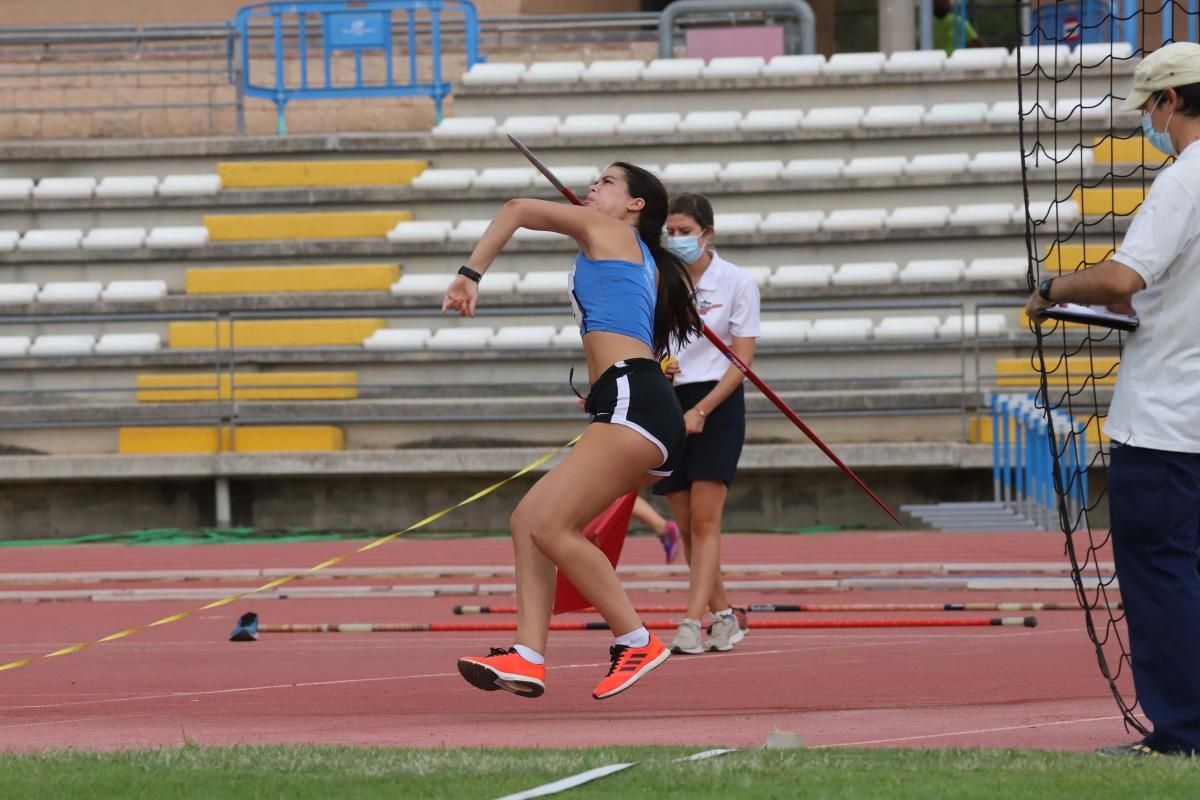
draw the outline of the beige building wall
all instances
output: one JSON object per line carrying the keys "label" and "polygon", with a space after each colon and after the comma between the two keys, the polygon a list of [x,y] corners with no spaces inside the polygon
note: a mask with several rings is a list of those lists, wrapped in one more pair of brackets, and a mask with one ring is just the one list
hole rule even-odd
{"label": "beige building wall", "polygon": [[[0,139],[35,139],[123,138],[236,135],[235,91],[225,78],[223,57],[205,60],[143,54],[92,56],[0,51],[0,57],[15,76],[0,76],[0,101],[10,109],[60,109],[41,111],[12,111],[0,115]],[[41,4],[24,0],[0,0],[0,18],[8,25],[62,25],[220,22],[231,18],[248,0],[102,0],[47,0]],[[297,101],[286,109],[289,133],[376,132],[429,129],[435,122],[435,108],[428,97],[351,101]],[[508,52],[490,46],[487,56],[494,61],[576,58],[652,58],[657,46],[652,42],[580,49],[577,45],[523,46]],[[556,10],[572,4],[545,0],[475,0],[480,16],[507,16]],[[276,110],[269,101],[246,99],[245,132],[251,135],[277,133]],[[580,0],[589,12],[637,9],[640,0]],[[462,54],[449,52],[443,60],[444,76],[454,81],[466,66]],[[251,68],[259,83],[272,83],[273,71],[269,60],[256,60]],[[338,82],[349,82],[354,69],[349,57],[335,59]],[[382,78],[382,60],[366,66],[367,79]],[[319,84],[320,59],[310,60],[310,79]],[[422,74],[430,74],[429,59],[420,58]],[[446,100],[446,114],[453,114],[453,97]],[[169,73],[166,69],[193,71]]]}
{"label": "beige building wall", "polygon": [[[52,52],[14,58],[0,50],[0,58],[8,62],[8,71],[23,73],[21,78],[0,78],[0,102],[11,108],[54,108],[104,105],[112,109],[92,111],[55,111],[0,114],[0,139],[235,135],[237,131],[234,112],[226,106],[234,101],[234,90],[222,74],[223,63],[156,58],[149,55],[87,59],[57,56]],[[6,25],[152,24],[226,21],[251,0],[20,0],[0,0],[0,19]],[[428,98],[349,102],[319,101],[296,102],[287,109],[290,133],[428,129],[434,122],[434,108]],[[486,54],[493,61],[528,61],[542,59],[655,58],[657,49],[655,41],[616,45],[523,45],[510,51],[489,47]],[[481,17],[560,12],[593,13],[637,11],[641,0],[475,0]],[[827,55],[834,51],[836,0],[809,0],[818,18],[818,49]],[[268,101],[246,101],[246,133],[271,134],[276,131],[275,109]],[[462,57],[450,54],[445,63],[445,74],[452,80],[463,70]],[[163,66],[194,68],[191,75],[163,73]],[[1149,18],[1146,27],[1148,36],[1158,36],[1158,19]],[[129,108],[162,104],[196,106],[192,108]],[[265,61],[255,66],[256,73],[271,69]],[[447,113],[453,113],[453,98],[447,100]],[[1176,31],[1187,30],[1180,18]],[[65,72],[82,72],[86,75],[64,76]]]}
{"label": "beige building wall", "polygon": [[[252,4],[253,0],[145,0],[46,0],[42,2],[27,0],[0,0],[0,19],[6,25],[150,24],[173,23],[222,22],[232,19],[239,8]],[[474,0],[479,16],[510,16],[522,13],[522,3],[530,0]],[[569,3],[558,3],[560,7]]]}
{"label": "beige building wall", "polygon": [[[0,76],[0,101],[11,109],[30,108],[59,109],[106,106],[103,110],[30,111],[0,114],[0,139],[30,139],[122,138],[236,135],[235,90],[224,78],[224,64],[177,58],[165,61],[143,58],[110,58],[100,61],[32,60],[21,64],[22,77]],[[314,100],[293,102],[287,109],[288,133],[381,132],[430,129],[435,123],[435,108],[430,98],[399,98],[349,101]],[[657,44],[648,42],[582,53],[572,46],[523,48],[519,51],[488,50],[489,57],[500,62],[560,59],[653,58]],[[276,134],[276,107],[266,100],[245,99],[245,134]],[[448,53],[443,60],[444,75],[454,81],[466,66],[461,53]],[[353,62],[346,56],[335,60],[335,80],[344,84],[352,80]],[[251,68],[261,83],[271,83],[272,62],[257,59]],[[382,65],[369,63],[364,71],[368,81],[381,78]],[[310,79],[319,84],[319,59],[310,60]],[[169,74],[162,69],[193,68],[193,74]],[[447,115],[453,114],[453,96],[444,101]],[[424,75],[430,73],[426,56],[419,68]],[[289,70],[289,82],[297,82],[297,70]]]}

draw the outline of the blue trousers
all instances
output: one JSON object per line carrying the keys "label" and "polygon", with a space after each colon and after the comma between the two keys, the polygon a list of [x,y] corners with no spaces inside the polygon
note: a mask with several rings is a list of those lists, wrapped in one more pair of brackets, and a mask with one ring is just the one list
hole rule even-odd
{"label": "blue trousers", "polygon": [[1140,705],[1154,728],[1146,743],[1163,752],[1200,752],[1200,455],[1117,445],[1112,446],[1108,477],[1111,530],[1117,574],[1126,616],[1135,687]]}

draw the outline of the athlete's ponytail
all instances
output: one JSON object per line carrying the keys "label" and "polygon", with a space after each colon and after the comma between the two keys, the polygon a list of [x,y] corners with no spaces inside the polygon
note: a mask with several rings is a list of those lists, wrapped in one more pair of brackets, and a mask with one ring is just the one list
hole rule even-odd
{"label": "athlete's ponytail", "polygon": [[653,348],[658,358],[667,354],[672,338],[680,346],[699,335],[702,324],[694,299],[694,286],[685,263],[662,245],[662,234],[669,208],[667,191],[656,177],[646,170],[625,162],[616,162],[612,165],[621,168],[626,176],[629,195],[646,201],[638,216],[638,233],[647,246],[658,268],[658,283],[653,335]]}

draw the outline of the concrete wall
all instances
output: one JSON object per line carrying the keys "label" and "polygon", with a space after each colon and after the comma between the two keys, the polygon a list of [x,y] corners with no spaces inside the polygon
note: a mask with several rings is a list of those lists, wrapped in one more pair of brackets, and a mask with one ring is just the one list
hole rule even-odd
{"label": "concrete wall", "polygon": [[6,483],[0,493],[0,539],[63,538],[96,533],[110,533],[164,527],[195,529],[211,523],[214,492],[211,481],[197,481],[38,483]]}
{"label": "concrete wall", "polygon": [[[402,528],[465,497],[495,479],[490,476],[459,477],[421,476],[417,477],[345,477],[236,480],[231,485],[234,525],[270,530],[294,527],[388,532]],[[155,528],[197,529],[215,524],[213,484],[204,480],[41,482],[8,485],[0,497],[0,539],[57,538]],[[840,525],[887,529],[892,524],[844,477],[831,469],[744,473],[732,486],[724,528],[733,531],[793,529],[817,525]],[[859,476],[896,510],[903,504],[975,500],[990,495],[991,477],[987,470],[936,469],[862,470]],[[428,527],[432,531],[505,531],[509,515],[531,481],[514,483]],[[1107,526],[1107,509],[1104,505],[1090,517],[1093,527]],[[1096,494],[1106,487],[1102,476],[1093,476],[1090,489]]]}

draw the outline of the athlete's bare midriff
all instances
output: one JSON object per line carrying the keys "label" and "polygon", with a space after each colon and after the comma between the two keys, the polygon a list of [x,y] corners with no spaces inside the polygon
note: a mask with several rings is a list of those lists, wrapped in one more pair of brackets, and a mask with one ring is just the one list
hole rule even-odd
{"label": "athlete's bare midriff", "polygon": [[619,361],[642,358],[649,359],[654,357],[650,347],[639,339],[622,334],[606,331],[591,331],[583,336],[583,343],[586,360],[588,366],[589,384],[594,384],[607,369]]}

